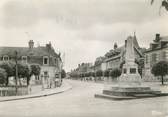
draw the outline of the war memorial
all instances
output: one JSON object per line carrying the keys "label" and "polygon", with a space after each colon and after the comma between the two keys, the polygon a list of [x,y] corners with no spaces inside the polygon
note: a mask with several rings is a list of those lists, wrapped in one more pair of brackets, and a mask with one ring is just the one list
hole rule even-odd
{"label": "war memorial", "polygon": [[95,97],[101,98],[105,98],[115,100],[124,100],[129,99],[146,98],[151,97],[166,96],[168,95],[167,93],[163,93],[158,89],[152,89],[151,87],[144,84],[139,73],[138,72],[138,66],[135,62],[135,58],[133,42],[133,37],[129,36],[126,41],[125,48],[125,63],[123,64],[122,73],[120,77],[119,77],[115,83],[113,83],[109,86],[107,87],[106,85],[105,87],[102,94],[95,94]]}

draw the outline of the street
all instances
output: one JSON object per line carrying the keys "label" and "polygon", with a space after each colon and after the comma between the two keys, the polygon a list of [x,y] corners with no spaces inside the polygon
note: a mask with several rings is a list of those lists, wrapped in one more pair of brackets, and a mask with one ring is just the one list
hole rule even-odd
{"label": "street", "polygon": [[67,80],[64,82],[69,82],[72,86],[72,90],[67,91],[63,93],[45,97],[31,99],[19,100],[15,101],[1,102],[0,105],[0,117],[168,117],[168,97],[161,97],[153,98],[141,99],[122,101],[116,101],[108,100],[104,99],[94,98],[94,94],[97,93],[101,93],[102,89],[103,89],[104,85],[100,83],[87,82],[71,80]]}

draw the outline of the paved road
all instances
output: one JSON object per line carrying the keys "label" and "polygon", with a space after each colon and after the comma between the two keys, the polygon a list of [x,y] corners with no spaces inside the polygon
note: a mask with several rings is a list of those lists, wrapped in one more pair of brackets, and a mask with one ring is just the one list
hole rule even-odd
{"label": "paved road", "polygon": [[125,101],[114,101],[94,98],[94,94],[96,93],[100,93],[103,87],[103,84],[90,83],[78,81],[68,81],[73,87],[73,89],[63,93],[51,96],[39,98],[31,99],[21,100],[6,102],[1,102],[0,105],[0,117],[168,117],[168,97],[161,97],[155,98],[141,99]]}

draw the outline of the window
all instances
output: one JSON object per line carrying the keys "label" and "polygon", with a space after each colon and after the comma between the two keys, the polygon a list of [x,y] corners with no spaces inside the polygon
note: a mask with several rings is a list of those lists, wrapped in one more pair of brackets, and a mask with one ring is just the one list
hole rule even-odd
{"label": "window", "polygon": [[23,63],[27,63],[27,56],[22,56],[22,61]]}
{"label": "window", "polygon": [[43,57],[43,64],[45,65],[49,65],[49,60],[48,56],[44,56],[46,57]]}
{"label": "window", "polygon": [[161,58],[162,60],[166,60],[166,52],[164,51],[162,52],[161,53]]}
{"label": "window", "polygon": [[4,61],[8,61],[9,60],[9,56],[8,55],[5,55],[4,57],[3,55],[3,59]]}
{"label": "window", "polygon": [[135,74],[136,72],[136,68],[130,68],[130,74]]}

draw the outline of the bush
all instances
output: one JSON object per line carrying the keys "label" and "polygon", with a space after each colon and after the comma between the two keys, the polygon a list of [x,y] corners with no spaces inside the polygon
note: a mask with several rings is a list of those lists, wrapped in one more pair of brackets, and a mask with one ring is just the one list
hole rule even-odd
{"label": "bush", "polygon": [[164,82],[164,76],[167,75],[168,75],[168,62],[164,61],[161,61],[153,65],[152,70],[151,68],[151,73],[155,76],[161,76],[161,81],[163,86]]}
{"label": "bush", "polygon": [[121,74],[121,70],[122,69],[117,68],[113,69],[110,73],[110,75],[112,78],[116,78],[120,76]]}

